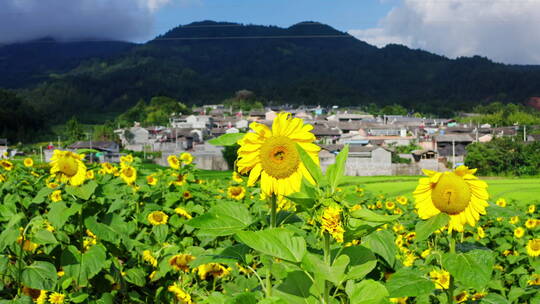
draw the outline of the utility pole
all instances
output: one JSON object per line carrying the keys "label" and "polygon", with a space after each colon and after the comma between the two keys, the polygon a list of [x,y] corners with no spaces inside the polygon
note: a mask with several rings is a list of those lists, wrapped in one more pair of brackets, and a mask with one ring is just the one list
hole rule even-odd
{"label": "utility pole", "polygon": [[455,156],[456,158],[455,151],[455,140],[452,140],[452,147],[453,163],[453,168],[457,167],[456,166],[456,160]]}
{"label": "utility pole", "polygon": [[523,140],[524,142],[527,141],[526,132],[526,125],[524,125],[524,129]]}

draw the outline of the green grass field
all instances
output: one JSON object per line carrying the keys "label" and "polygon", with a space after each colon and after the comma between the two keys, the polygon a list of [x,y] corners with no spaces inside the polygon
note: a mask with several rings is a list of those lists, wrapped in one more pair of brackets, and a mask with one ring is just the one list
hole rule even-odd
{"label": "green grass field", "polygon": [[[515,200],[524,204],[528,204],[535,201],[540,202],[540,178],[481,178],[489,184],[488,190],[490,194],[490,200],[494,201],[500,197],[507,199],[508,201]],[[390,196],[404,195],[411,198],[420,176],[376,176],[374,177],[358,177],[365,184],[365,189],[373,193],[381,193]]]}

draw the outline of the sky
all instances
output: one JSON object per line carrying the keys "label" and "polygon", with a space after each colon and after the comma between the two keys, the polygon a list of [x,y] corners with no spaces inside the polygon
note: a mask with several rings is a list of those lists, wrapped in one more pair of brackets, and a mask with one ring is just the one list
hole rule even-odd
{"label": "sky", "polygon": [[540,64],[540,0],[0,0],[0,44],[41,38],[47,36],[62,40],[108,39],[144,42],[177,26],[204,20],[226,21],[287,27],[301,21],[319,21],[379,47],[392,43],[402,44],[412,48],[422,49],[452,58],[477,55],[484,56],[498,62],[517,64]]}

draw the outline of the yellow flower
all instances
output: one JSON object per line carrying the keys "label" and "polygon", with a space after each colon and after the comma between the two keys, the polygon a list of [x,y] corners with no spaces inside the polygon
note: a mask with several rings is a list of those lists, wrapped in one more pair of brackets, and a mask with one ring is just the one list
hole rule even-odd
{"label": "yellow flower", "polygon": [[403,265],[406,267],[410,267],[412,266],[414,262],[417,258],[414,254],[410,253],[411,254],[407,254],[405,260],[403,261]]}
{"label": "yellow flower", "polygon": [[540,286],[540,274],[533,274],[530,280],[527,281],[528,285],[533,286]]}
{"label": "yellow flower", "polygon": [[185,209],[178,207],[174,209],[175,213],[176,213],[181,216],[185,217],[187,219],[191,219],[192,217]]}
{"label": "yellow flower", "polygon": [[501,271],[501,272],[504,271],[504,267],[498,264],[497,264],[493,266],[493,270],[494,269]]}
{"label": "yellow flower", "polygon": [[45,219],[44,224],[44,226],[47,231],[54,232],[55,230],[53,226],[47,221]]}
{"label": "yellow flower", "polygon": [[407,304],[407,301],[408,297],[401,297],[399,298],[390,298],[390,303],[405,304]]}
{"label": "yellow flower", "polygon": [[536,210],[536,205],[529,205],[528,208],[528,213],[533,214]]}
{"label": "yellow flower", "polygon": [[168,216],[168,215],[161,211],[155,211],[151,213],[150,213],[147,218],[150,223],[155,226],[165,224],[167,224]]}
{"label": "yellow flower", "polygon": [[182,196],[184,200],[188,200],[192,198],[193,197],[191,193],[187,190],[185,190],[182,195]]}
{"label": "yellow flower", "polygon": [[5,176],[2,174],[0,174],[0,182],[5,182],[7,180]]}
{"label": "yellow flower", "polygon": [[47,292],[46,290],[42,290],[30,288],[25,286],[23,286],[22,290],[23,294],[24,294],[32,298],[32,299],[35,303],[44,304],[46,303],[47,297]]}
{"label": "yellow flower", "polygon": [[157,273],[155,270],[153,271],[152,271],[148,277],[150,280],[153,280]]}
{"label": "yellow flower", "polygon": [[359,196],[363,196],[364,194],[364,189],[359,187],[356,187],[355,190],[358,194]]}
{"label": "yellow flower", "polygon": [[341,208],[337,206],[330,206],[325,208],[322,215],[320,220],[323,231],[327,231],[337,242],[343,242],[343,235],[345,231],[342,226],[341,219]]}
{"label": "yellow flower", "polygon": [[360,240],[354,239],[356,240],[353,240],[344,244],[344,247],[348,247],[355,246],[359,244],[360,244]]}
{"label": "yellow flower", "polygon": [[525,223],[526,228],[529,229],[533,229],[535,228],[537,224],[537,220],[533,219],[528,219]]}
{"label": "yellow flower", "polygon": [[167,159],[168,162],[170,167],[174,169],[179,169],[180,167],[180,162],[176,155],[169,155]]}
{"label": "yellow flower", "polygon": [[134,161],[132,160],[134,160],[132,155],[131,154],[127,154],[129,155],[121,156],[120,159],[121,163],[130,164]]}
{"label": "yellow flower", "polygon": [[47,291],[45,290],[40,290],[40,294],[38,298],[35,301],[36,304],[45,304],[47,300]]}
{"label": "yellow flower", "polygon": [[244,198],[245,196],[246,191],[244,187],[240,186],[230,186],[227,191],[228,197],[236,200],[240,200]]}
{"label": "yellow flower", "polygon": [[479,226],[478,228],[477,226],[477,238],[478,240],[483,238],[485,237],[485,233],[483,228]]}
{"label": "yellow flower", "polygon": [[106,162],[107,163],[102,163],[101,165],[103,172],[108,174],[112,174],[114,173],[116,168],[111,164]]}
{"label": "yellow flower", "polygon": [[462,231],[467,223],[473,227],[479,218],[479,214],[485,214],[485,208],[489,204],[485,201],[488,199],[487,184],[483,181],[479,180],[473,174],[477,171],[464,166],[460,166],[453,172],[447,172],[441,173],[428,170],[423,171],[428,177],[419,179],[419,184],[413,194],[415,198],[419,216],[423,219],[428,219],[442,212],[450,215],[449,232],[453,230]]}
{"label": "yellow flower", "polygon": [[210,263],[208,264],[204,264],[199,266],[194,269],[193,268],[193,272],[197,272],[201,280],[206,280],[208,276],[212,276],[215,278],[220,278],[225,276],[229,274],[231,270],[230,268],[227,268],[218,263]]}
{"label": "yellow flower", "polygon": [[505,207],[507,206],[507,202],[504,198],[500,198],[496,201],[496,205],[500,206],[501,207]]}
{"label": "yellow flower", "polygon": [[462,303],[467,301],[469,297],[469,295],[467,291],[463,291],[454,297],[457,303]]}
{"label": "yellow flower", "polygon": [[514,225],[518,223],[519,222],[519,218],[518,216],[515,216],[511,217],[509,222],[512,224],[514,224]]}
{"label": "yellow flower", "polygon": [[301,160],[297,148],[297,144],[307,152],[315,164],[319,164],[318,152],[320,148],[313,143],[315,136],[310,132],[314,127],[308,124],[304,125],[303,120],[298,118],[291,118],[289,113],[279,113],[273,122],[271,129],[264,125],[254,122],[249,125],[254,132],[248,133],[238,142],[240,146],[238,153],[239,159],[237,163],[238,171],[242,174],[249,172],[248,186],[253,186],[260,176],[262,192],[268,196],[274,195],[285,196],[300,190],[300,186],[303,176],[312,183],[314,182]]}
{"label": "yellow flower", "polygon": [[431,254],[431,249],[427,248],[429,249],[424,250],[421,254],[421,256],[424,260],[425,259]]}
{"label": "yellow flower", "polygon": [[25,158],[23,162],[25,167],[32,167],[34,163],[32,159],[30,158]]}
{"label": "yellow flower", "polygon": [[398,208],[396,208],[393,213],[399,215],[403,214],[403,213],[402,209]]}
{"label": "yellow flower", "polygon": [[122,168],[120,172],[120,177],[129,185],[133,184],[135,181],[137,177],[137,172],[135,168],[131,166],[126,166]]}
{"label": "yellow flower", "polygon": [[66,273],[62,270],[61,270],[57,272],[58,277],[63,277],[65,274]]}
{"label": "yellow flower", "polygon": [[10,161],[6,160],[1,160],[0,162],[0,166],[4,168],[5,170],[10,171],[12,170],[14,166]]}
{"label": "yellow flower", "polygon": [[63,183],[69,183],[74,186],[77,186],[83,184],[86,178],[86,167],[82,160],[84,159],[84,155],[75,153],[68,151],[54,150],[53,155],[51,158],[50,163],[51,166],[50,173],[57,176],[58,179]]}
{"label": "yellow flower", "polygon": [[55,292],[49,296],[49,302],[52,304],[62,304],[64,303],[65,295],[61,293]]}
{"label": "yellow flower", "polygon": [[237,183],[242,183],[243,181],[243,180],[240,174],[235,171],[233,171],[232,178],[233,181]]}
{"label": "yellow flower", "polygon": [[377,209],[381,209],[383,206],[382,202],[381,201],[377,201],[375,205]]}
{"label": "yellow flower", "polygon": [[416,232],[411,232],[407,233],[405,237],[407,241],[408,243],[409,241],[409,243],[413,241],[416,236]]}
{"label": "yellow flower", "polygon": [[94,179],[95,175],[93,170],[88,170],[86,174],[86,178],[89,179]]}
{"label": "yellow flower", "polygon": [[362,206],[358,204],[356,204],[350,208],[351,213],[353,211],[354,211],[362,209]]}
{"label": "yellow flower", "polygon": [[406,205],[408,203],[408,199],[407,198],[403,196],[400,196],[396,198],[396,201],[400,204],[402,205]]}
{"label": "yellow flower", "polygon": [[158,262],[157,260],[149,250],[144,250],[142,254],[143,260],[147,262],[154,267],[157,267]]}
{"label": "yellow flower", "polygon": [[526,249],[527,249],[527,254],[532,257],[536,257],[540,256],[540,239],[532,239],[528,241]]}
{"label": "yellow flower", "polygon": [[180,304],[192,304],[191,296],[187,293],[175,282],[176,283],[174,283],[168,287],[168,291],[174,294],[176,299],[179,303]]}
{"label": "yellow flower", "polygon": [[487,294],[486,292],[482,291],[483,292],[478,292],[472,295],[471,299],[474,301],[477,301],[485,297]]}
{"label": "yellow flower", "polygon": [[170,258],[168,262],[171,267],[177,271],[183,270],[181,271],[188,272],[189,270],[189,265],[188,265],[191,261],[195,260],[195,257],[190,254],[177,254]]}
{"label": "yellow flower", "polygon": [[54,190],[50,196],[50,198],[53,202],[57,202],[62,200],[62,191],[60,190],[55,190],[55,192]]}
{"label": "yellow flower", "polygon": [[174,173],[170,174],[175,177],[175,180],[172,181],[172,184],[179,186],[181,186],[185,184],[186,180],[186,176],[181,174]]}
{"label": "yellow flower", "polygon": [[404,240],[402,235],[398,235],[395,240],[395,245],[399,247],[402,247],[404,243]]}
{"label": "yellow flower", "polygon": [[147,183],[152,186],[153,186],[157,184],[158,179],[156,178],[152,175],[148,175],[147,177],[146,175]]}
{"label": "yellow flower", "polygon": [[523,237],[525,233],[525,229],[522,227],[517,227],[514,231],[514,236],[517,238],[521,238]]}
{"label": "yellow flower", "polygon": [[190,153],[186,152],[185,152],[180,155],[180,160],[186,165],[187,165],[191,164],[193,160],[193,157]]}
{"label": "yellow flower", "polygon": [[385,206],[387,210],[393,210],[395,207],[395,203],[391,201],[389,201],[385,203]]}
{"label": "yellow flower", "polygon": [[450,280],[450,273],[444,270],[434,270],[429,273],[432,280],[435,284],[436,289],[447,289],[449,288]]}
{"label": "yellow flower", "polygon": [[508,250],[505,250],[501,253],[505,256],[512,255],[517,256],[518,254],[518,252],[516,251],[511,250],[507,249]]}

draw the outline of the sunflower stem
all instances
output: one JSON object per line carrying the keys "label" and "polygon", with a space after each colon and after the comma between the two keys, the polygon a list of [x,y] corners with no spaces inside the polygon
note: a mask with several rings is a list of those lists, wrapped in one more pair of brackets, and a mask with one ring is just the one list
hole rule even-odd
{"label": "sunflower stem", "polygon": [[[452,274],[449,275],[450,278],[449,287],[447,291],[447,303],[450,304],[454,303],[454,298],[453,296],[455,287],[454,282],[454,278]],[[455,254],[455,250],[456,244],[454,231],[449,234],[449,251],[451,254]]]}
{"label": "sunflower stem", "polygon": [[273,194],[270,198],[271,209],[270,212],[270,228],[275,228],[277,225],[277,207],[276,196],[274,195]]}
{"label": "sunflower stem", "polygon": [[[331,264],[330,243],[330,234],[326,231],[323,233],[324,237],[324,245],[323,249],[324,257],[324,261],[330,268]],[[325,280],[324,287],[323,295],[324,299],[324,303],[329,303],[329,299],[330,285],[329,287],[330,282]]]}

